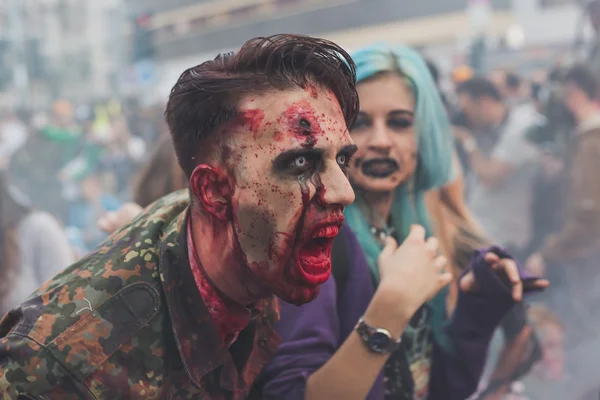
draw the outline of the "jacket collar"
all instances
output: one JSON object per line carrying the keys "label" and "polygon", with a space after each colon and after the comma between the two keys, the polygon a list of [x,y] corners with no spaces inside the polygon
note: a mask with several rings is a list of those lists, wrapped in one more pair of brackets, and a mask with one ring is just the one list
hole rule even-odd
{"label": "jacket collar", "polygon": [[[222,366],[221,381],[225,389],[231,390],[251,384],[255,374],[246,370],[248,359],[256,355],[256,349],[241,349],[243,361],[233,363],[232,353],[223,341],[221,335],[212,319],[196,285],[190,266],[187,245],[187,220],[190,214],[189,206],[167,229],[160,245],[160,277],[165,294],[176,344],[186,372],[193,383],[198,387],[202,387],[202,379],[211,372]],[[265,363],[275,351],[281,340],[271,325],[278,318],[276,302],[269,298],[265,303],[264,312],[257,316],[244,331],[255,339],[246,342],[249,348],[262,341],[265,354],[258,358],[265,358]],[[234,365],[240,365],[236,372]],[[231,350],[235,352],[235,344]],[[257,332],[257,326],[261,332]],[[262,338],[256,338],[257,334]]]}

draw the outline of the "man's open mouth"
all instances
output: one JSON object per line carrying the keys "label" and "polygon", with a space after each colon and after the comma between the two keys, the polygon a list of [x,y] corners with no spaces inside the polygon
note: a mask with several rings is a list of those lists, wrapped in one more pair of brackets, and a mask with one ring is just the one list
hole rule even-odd
{"label": "man's open mouth", "polygon": [[399,170],[399,166],[397,162],[390,158],[379,158],[377,159],[373,159],[367,160],[362,162],[361,169],[363,174],[376,178],[386,178],[394,173]]}
{"label": "man's open mouth", "polygon": [[343,223],[343,219],[336,219],[335,221],[331,221],[319,224],[313,228],[311,236],[303,244],[298,253],[298,265],[302,272],[302,274],[307,283],[318,285],[323,283],[329,278],[331,271],[331,251],[334,239],[339,232]]}

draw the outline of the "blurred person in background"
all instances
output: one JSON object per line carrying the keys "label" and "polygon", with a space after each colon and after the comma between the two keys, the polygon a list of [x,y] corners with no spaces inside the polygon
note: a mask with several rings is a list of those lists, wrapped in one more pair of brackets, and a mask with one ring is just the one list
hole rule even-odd
{"label": "blurred person in background", "polygon": [[47,280],[65,268],[73,262],[73,254],[63,230],[59,223],[49,214],[32,208],[14,192],[9,181],[6,167],[8,162],[6,158],[0,157],[0,314],[4,315],[9,310],[21,302]]}
{"label": "blurred person in background", "polygon": [[[273,354],[281,341],[272,327],[278,316],[277,296],[297,305],[313,300],[331,273],[329,256],[333,240],[343,224],[343,210],[355,197],[345,172],[356,148],[348,133],[358,113],[354,63],[344,50],[330,41],[305,36],[284,34],[248,40],[238,52],[223,54],[183,72],[171,92],[165,114],[180,165],[188,179],[190,188],[169,195],[155,202],[127,227],[115,233],[93,252],[55,276],[0,322],[0,397],[46,397],[56,399],[72,397],[103,399],[155,398],[244,399],[261,368]],[[424,239],[413,245],[416,262],[427,267],[431,256],[424,253]]]}
{"label": "blurred person in background", "polygon": [[[453,131],[457,137],[461,136],[462,131],[466,131],[466,134],[470,134],[470,127],[469,122],[464,112],[460,108],[454,95],[449,116]],[[451,75],[452,82],[455,88],[462,83],[470,79],[474,76],[474,72],[471,67],[464,65],[454,68]],[[454,145],[457,153],[464,176],[470,176],[470,169],[468,153],[464,151],[459,141],[455,141]],[[465,181],[465,194],[469,187],[469,181]]]}
{"label": "blurred person in background", "polygon": [[[530,280],[522,284],[516,266],[504,252],[479,250],[473,258],[473,251],[486,243],[472,221],[462,199],[459,169],[453,156],[450,126],[441,99],[424,61],[414,50],[404,47],[375,46],[360,50],[352,56],[356,63],[361,111],[350,135],[360,148],[348,172],[357,196],[356,202],[346,208],[346,223],[332,250],[333,279],[328,281],[315,301],[300,308],[281,302],[281,319],[276,327],[284,341],[273,361],[267,365],[254,390],[257,397],[265,399],[425,399],[464,400],[476,389],[493,331],[522,294],[514,285],[528,289],[546,286],[546,282]],[[431,287],[436,275],[430,275],[430,266],[415,263],[412,259],[415,253],[405,251],[406,245],[425,235],[435,233],[438,239],[426,243],[435,256],[437,244],[449,261],[446,270],[452,272],[454,287],[433,297],[440,287]],[[456,178],[460,183],[426,195],[428,191],[453,183]],[[394,254],[395,240],[404,243]]]}
{"label": "blurred person in background", "polygon": [[65,198],[65,190],[67,189],[59,179],[61,171],[65,165],[73,160],[81,150],[85,139],[79,126],[74,119],[73,107],[69,102],[59,101],[54,104],[51,120],[30,134],[26,142],[13,156],[10,166],[11,181],[28,197],[35,208],[50,212],[62,222],[65,222],[68,217],[68,207],[69,203]]}
{"label": "blurred person in background", "polygon": [[109,191],[105,183],[104,172],[97,167],[84,172],[74,180],[78,185],[78,195],[69,210],[68,227],[72,233],[76,229],[81,236],[82,240],[76,242],[80,244],[83,243],[83,254],[85,254],[93,249],[97,246],[106,238],[106,234],[98,229],[97,222],[99,218],[109,212],[117,211],[121,205],[121,201]]}
{"label": "blurred person in background", "polygon": [[532,238],[531,215],[534,182],[539,164],[539,151],[527,138],[528,129],[539,120],[539,115],[528,108],[511,109],[504,101],[499,91],[492,82],[483,78],[474,78],[461,84],[457,89],[459,103],[473,130],[457,132],[457,137],[468,157],[472,181],[468,197],[468,204],[476,218],[492,239],[505,246],[520,259],[524,259],[528,254],[530,242]]}
{"label": "blurred person in background", "polygon": [[535,107],[531,98],[531,91],[527,81],[514,72],[509,71],[505,73],[503,91],[502,95],[508,106],[514,109],[518,107]]}
{"label": "blurred person in background", "polygon": [[0,118],[0,158],[6,159],[10,159],[14,153],[24,145],[28,137],[28,128],[24,121],[19,116],[16,112],[6,112]]}
{"label": "blurred person in background", "polygon": [[105,108],[106,118],[105,122],[109,131],[105,143],[106,151],[103,156],[103,163],[105,168],[111,171],[114,178],[114,191],[124,198],[129,197],[129,183],[135,169],[139,164],[146,152],[146,143],[140,138],[131,134],[125,118],[121,110],[120,104],[114,101],[108,103]]}
{"label": "blurred person in background", "polygon": [[576,129],[571,138],[566,170],[568,177],[566,190],[567,196],[563,211],[563,219],[562,226],[546,240],[541,249],[530,257],[526,268],[537,273],[544,273],[547,265],[552,265],[554,269],[565,270],[564,277],[568,283],[569,297],[574,304],[570,312],[565,309],[564,314],[574,312],[578,318],[575,330],[595,335],[600,317],[596,306],[600,301],[600,287],[597,283],[598,269],[598,260],[600,256],[600,180],[597,175],[600,170],[600,106],[598,102],[600,90],[600,83],[596,71],[585,65],[577,65],[568,71],[564,79],[563,88],[564,104],[572,114],[577,124]]}
{"label": "blurred person in background", "polygon": [[183,171],[178,164],[171,138],[168,136],[163,136],[159,141],[152,155],[140,173],[134,186],[133,201],[123,204],[119,210],[106,213],[98,220],[98,228],[107,233],[110,233],[132,221],[142,210],[158,199],[170,193],[187,188],[188,184],[187,179]]}
{"label": "blurred person in background", "polygon": [[587,60],[591,68],[596,71],[600,71],[600,0],[591,0],[587,5],[586,11],[588,12],[589,17],[594,33],[594,37],[593,44],[590,50]]}

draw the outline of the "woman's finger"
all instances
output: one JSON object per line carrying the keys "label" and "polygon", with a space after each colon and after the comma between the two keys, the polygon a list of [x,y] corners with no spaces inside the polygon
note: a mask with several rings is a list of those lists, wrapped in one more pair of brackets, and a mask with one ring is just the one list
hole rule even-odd
{"label": "woman's finger", "polygon": [[475,279],[474,275],[472,271],[471,271],[461,278],[459,285],[461,290],[465,292],[469,292],[475,289]]}
{"label": "woman's finger", "polygon": [[415,240],[419,241],[423,241],[425,240],[426,232],[424,227],[420,225],[414,224],[415,225],[411,225],[409,233],[407,237],[407,239]]}
{"label": "woman's finger", "polygon": [[397,243],[394,238],[388,236],[386,239],[384,247],[381,252],[379,256],[379,259],[383,259],[387,258],[392,255],[397,248],[398,247]]}
{"label": "woman's finger", "polygon": [[438,278],[438,282],[440,286],[440,290],[441,289],[451,283],[453,279],[453,275],[449,272],[445,272],[445,273],[440,274]]}
{"label": "woman's finger", "polygon": [[520,277],[518,268],[516,264],[513,260],[507,259],[502,259],[499,264],[501,265],[505,272],[508,278],[512,285],[512,293],[514,301],[521,301],[523,288],[522,282]]}
{"label": "woman's finger", "polygon": [[437,239],[435,237],[431,237],[426,240],[426,249],[430,255],[435,256],[438,254],[439,243]]}
{"label": "woman's finger", "polygon": [[491,252],[485,254],[484,258],[487,263],[491,265],[492,264],[498,263],[500,261],[500,257],[496,254]]}
{"label": "woman's finger", "polygon": [[550,282],[548,280],[544,279],[539,279],[535,281],[525,286],[528,286],[524,289],[531,290],[536,290],[545,289],[549,287],[550,286]]}
{"label": "woman's finger", "polygon": [[437,256],[433,262],[433,265],[436,270],[440,271],[446,267],[447,265],[447,261],[446,257],[442,256]]}

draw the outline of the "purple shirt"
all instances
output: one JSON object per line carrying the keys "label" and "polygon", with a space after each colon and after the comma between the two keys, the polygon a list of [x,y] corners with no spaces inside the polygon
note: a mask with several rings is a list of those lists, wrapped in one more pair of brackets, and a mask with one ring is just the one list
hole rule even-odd
{"label": "purple shirt", "polygon": [[[323,285],[317,299],[300,307],[281,302],[281,319],[275,327],[283,341],[276,355],[268,364],[257,381],[257,385],[262,388],[262,399],[304,400],[306,383],[308,377],[326,363],[352,331],[359,318],[363,315],[374,294],[371,275],[364,255],[353,233],[346,225],[341,232],[349,252],[349,271],[345,289],[338,304],[335,282],[333,276]],[[447,329],[454,345],[456,357],[446,353],[434,343],[434,347],[429,387],[429,400],[464,400],[476,390],[485,362],[488,346],[496,327],[514,304],[509,287],[499,280],[482,258],[490,249],[503,257],[509,257],[502,249],[493,248],[479,251],[474,256],[469,268],[473,269],[481,295],[460,292],[455,313],[449,322]],[[368,400],[384,400],[383,372],[379,374],[368,396]]]}

